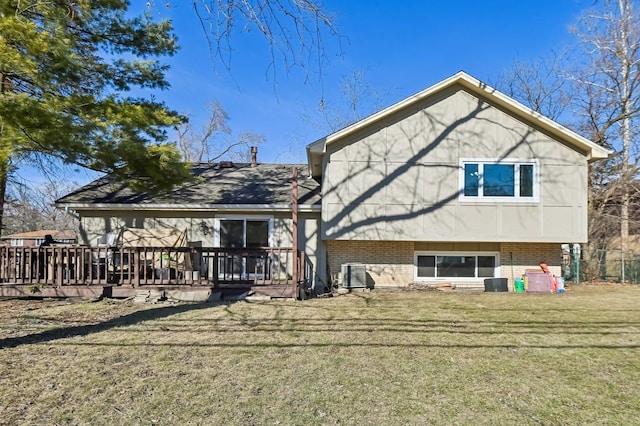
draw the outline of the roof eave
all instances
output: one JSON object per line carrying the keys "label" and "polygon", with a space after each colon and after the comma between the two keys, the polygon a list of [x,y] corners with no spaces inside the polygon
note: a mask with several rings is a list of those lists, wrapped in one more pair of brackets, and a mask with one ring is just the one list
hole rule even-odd
{"label": "roof eave", "polygon": [[325,142],[326,138],[322,138],[306,146],[307,156],[309,171],[310,176],[315,177],[322,175],[322,158],[325,151]]}
{"label": "roof eave", "polygon": [[[291,212],[292,208],[290,204],[134,204],[100,203],[57,203],[56,207],[64,209],[77,210],[75,211],[88,210],[146,211],[180,211],[184,212],[193,211],[236,211],[259,212],[269,211],[274,212]],[[320,204],[300,204],[297,211],[304,212],[318,212],[322,209]]]}

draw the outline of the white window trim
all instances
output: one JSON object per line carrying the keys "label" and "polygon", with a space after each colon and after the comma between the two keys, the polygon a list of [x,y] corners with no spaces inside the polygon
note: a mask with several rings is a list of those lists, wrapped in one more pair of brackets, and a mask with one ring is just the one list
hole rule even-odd
{"label": "white window trim", "polygon": [[214,247],[220,247],[220,220],[244,220],[243,236],[244,240],[242,245],[246,247],[246,221],[257,220],[268,220],[269,226],[268,230],[269,234],[268,238],[269,240],[269,246],[273,246],[274,236],[274,225],[275,221],[273,216],[263,215],[258,216],[248,215],[226,215],[222,216],[216,216],[214,219]]}
{"label": "white window trim", "polygon": [[[518,203],[539,203],[540,181],[540,164],[538,159],[532,158],[461,158],[459,161],[459,197],[460,201],[471,202],[481,202]],[[476,196],[464,196],[465,170],[464,166],[469,163],[488,164],[527,165],[531,163],[534,167],[533,176],[533,197],[522,197],[518,196],[508,197],[493,197],[480,195]],[[515,173],[515,182],[516,188],[519,188],[519,173]],[[482,175],[480,178],[480,191],[482,187]]]}
{"label": "white window trim", "polygon": [[414,270],[414,280],[417,282],[440,282],[445,281],[468,282],[477,282],[491,277],[418,277],[418,256],[491,256],[495,257],[494,277],[501,277],[500,264],[500,252],[484,251],[415,251],[413,264]]}

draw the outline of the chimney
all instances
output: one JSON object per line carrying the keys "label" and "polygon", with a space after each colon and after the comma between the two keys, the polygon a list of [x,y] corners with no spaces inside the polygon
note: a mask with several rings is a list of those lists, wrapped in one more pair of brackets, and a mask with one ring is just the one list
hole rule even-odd
{"label": "chimney", "polygon": [[258,149],[256,146],[252,146],[251,149],[251,167],[257,167],[257,153]]}

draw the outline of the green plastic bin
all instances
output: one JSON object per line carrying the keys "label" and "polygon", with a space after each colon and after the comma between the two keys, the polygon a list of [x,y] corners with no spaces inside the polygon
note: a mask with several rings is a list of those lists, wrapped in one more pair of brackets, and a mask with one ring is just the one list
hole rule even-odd
{"label": "green plastic bin", "polygon": [[521,278],[516,278],[514,281],[514,291],[517,293],[524,293],[525,290],[524,285],[524,280]]}

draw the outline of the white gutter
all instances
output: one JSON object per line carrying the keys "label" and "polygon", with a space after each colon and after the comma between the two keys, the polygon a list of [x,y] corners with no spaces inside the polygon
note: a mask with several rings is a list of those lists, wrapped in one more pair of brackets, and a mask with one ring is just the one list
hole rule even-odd
{"label": "white gutter", "polygon": [[[291,204],[223,204],[225,205],[205,204],[127,204],[93,203],[61,203],[58,207],[62,209],[85,210],[133,210],[138,211],[142,210],[185,211],[203,210],[210,211],[241,211],[264,212],[264,210],[282,212],[291,212]],[[321,205],[312,205],[300,204],[297,209],[301,212],[321,212]]]}

